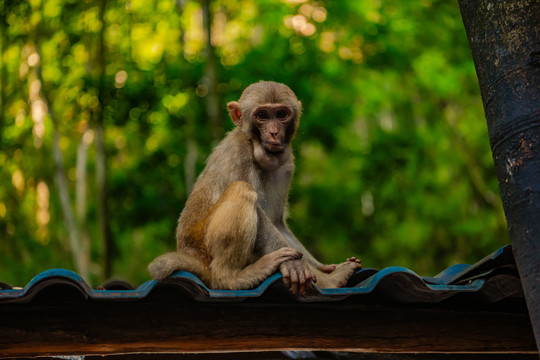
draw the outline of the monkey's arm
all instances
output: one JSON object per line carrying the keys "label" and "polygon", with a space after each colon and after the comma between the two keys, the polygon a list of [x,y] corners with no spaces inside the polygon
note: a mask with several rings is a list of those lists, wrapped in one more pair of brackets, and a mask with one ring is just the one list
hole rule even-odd
{"label": "monkey's arm", "polygon": [[288,243],[290,247],[292,247],[298,250],[304,255],[302,258],[315,268],[319,268],[323,267],[323,264],[317,260],[293,234],[284,221],[278,226],[278,229]]}
{"label": "monkey's arm", "polygon": [[294,237],[290,231],[287,232],[296,240],[294,243],[289,240],[288,236],[279,229],[268,217],[259,204],[257,206],[258,224],[256,246],[256,251],[263,255],[270,253],[282,248],[293,248],[301,252],[303,256],[301,260],[291,260],[283,262],[280,266],[280,270],[283,275],[283,280],[286,286],[290,288],[293,293],[302,295],[311,288],[313,283],[317,281],[315,275],[310,268],[311,261],[317,261],[313,257]]}

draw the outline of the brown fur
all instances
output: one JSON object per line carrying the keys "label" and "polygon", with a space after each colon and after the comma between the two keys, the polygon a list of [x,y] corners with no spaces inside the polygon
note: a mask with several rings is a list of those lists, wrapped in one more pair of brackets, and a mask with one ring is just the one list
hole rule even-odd
{"label": "brown fur", "polygon": [[[294,292],[303,293],[317,279],[320,287],[337,287],[345,285],[347,280],[360,265],[355,261],[347,261],[326,272],[321,271],[322,264],[316,260],[294,236],[285,223],[287,200],[291,178],[294,172],[294,158],[289,144],[299,124],[301,104],[291,90],[285,85],[272,82],[259,82],[248,87],[237,102],[228,103],[232,119],[237,126],[215,147],[198,179],[179,219],[176,234],[178,251],[160,256],[149,265],[149,271],[154,278],[162,279],[179,269],[192,272],[213,289],[247,289],[255,286],[279,269],[284,275],[284,279]],[[256,115],[264,112],[264,117]]]}

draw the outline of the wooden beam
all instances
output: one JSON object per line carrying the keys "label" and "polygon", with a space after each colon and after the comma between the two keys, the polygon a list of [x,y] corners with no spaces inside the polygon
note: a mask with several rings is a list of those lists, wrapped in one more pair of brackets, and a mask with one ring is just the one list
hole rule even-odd
{"label": "wooden beam", "polygon": [[29,304],[0,306],[0,357],[47,355],[115,354],[128,353],[188,353],[283,350],[292,349],[327,350],[344,350],[377,353],[497,353],[533,354],[537,352],[528,316],[522,313],[510,313],[437,309],[395,308],[367,305],[325,304],[263,304],[245,303],[233,304],[110,302],[105,303],[80,301],[63,305],[46,306]]}
{"label": "wooden beam", "polygon": [[[491,353],[487,354],[479,353],[407,353],[399,354],[356,352],[314,351],[296,351],[292,352],[270,351],[255,352],[251,351],[244,352],[216,353],[199,353],[195,354],[191,353],[143,354],[138,353],[134,354],[103,355],[85,355],[83,360],[102,360],[106,359],[123,360],[279,360],[302,359],[325,360],[538,360],[538,354],[517,354]],[[41,357],[40,355],[39,360],[58,360],[58,357]],[[20,360],[28,360],[36,358],[17,358]]]}

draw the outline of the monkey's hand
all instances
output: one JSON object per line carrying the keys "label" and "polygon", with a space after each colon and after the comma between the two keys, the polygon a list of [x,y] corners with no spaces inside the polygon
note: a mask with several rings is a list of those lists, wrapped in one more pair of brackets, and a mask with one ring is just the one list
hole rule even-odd
{"label": "monkey's hand", "polygon": [[283,280],[285,285],[290,289],[293,294],[298,295],[302,295],[311,288],[313,283],[317,281],[316,277],[311,271],[305,262],[301,260],[292,260],[281,263],[280,270],[283,276]]}
{"label": "monkey's hand", "polygon": [[269,269],[269,273],[274,273],[283,262],[294,260],[298,260],[302,258],[303,254],[297,250],[289,247],[285,247],[268,254],[267,254],[260,258],[257,262],[260,268]]}

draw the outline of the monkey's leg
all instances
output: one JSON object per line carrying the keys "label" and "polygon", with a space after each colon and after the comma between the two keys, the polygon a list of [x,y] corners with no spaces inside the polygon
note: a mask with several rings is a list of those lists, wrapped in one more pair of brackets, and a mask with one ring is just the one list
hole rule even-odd
{"label": "monkey's leg", "polygon": [[203,281],[208,281],[209,275],[204,263],[198,258],[194,250],[187,248],[179,251],[170,252],[159,256],[150,263],[148,267],[148,271],[152,277],[158,280],[162,280],[169,276],[176,270],[181,270],[188,271],[195,274]]}
{"label": "monkey's leg", "polygon": [[280,264],[285,261],[301,258],[302,254],[291,248],[280,248],[259,258],[254,263],[250,264],[255,257],[255,244],[257,237],[258,224],[257,205],[257,194],[249,183],[238,181],[231,184],[210,211],[205,230],[205,242],[212,256],[212,260],[210,264],[211,280],[210,287],[221,289],[248,289],[257,285],[277,270]]}

